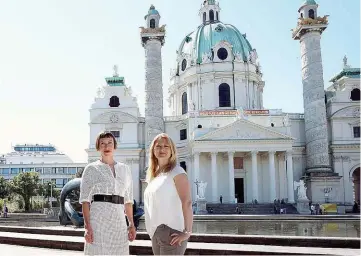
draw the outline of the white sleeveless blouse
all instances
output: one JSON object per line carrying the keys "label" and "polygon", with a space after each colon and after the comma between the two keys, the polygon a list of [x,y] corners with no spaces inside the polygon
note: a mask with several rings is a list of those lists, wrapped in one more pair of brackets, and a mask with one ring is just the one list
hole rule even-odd
{"label": "white sleeveless blouse", "polygon": [[184,229],[184,219],[182,207],[182,204],[175,186],[174,177],[180,174],[186,173],[181,166],[176,166],[173,170],[167,173],[162,173],[149,182],[144,194],[145,225],[148,234],[152,238],[158,226],[164,224],[171,228],[182,232]]}

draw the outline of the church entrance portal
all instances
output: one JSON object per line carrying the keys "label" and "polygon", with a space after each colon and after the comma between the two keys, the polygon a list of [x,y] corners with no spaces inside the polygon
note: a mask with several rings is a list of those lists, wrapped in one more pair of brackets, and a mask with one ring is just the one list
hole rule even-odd
{"label": "church entrance portal", "polygon": [[240,203],[244,203],[244,179],[242,178],[235,178],[235,197],[237,198],[237,202]]}

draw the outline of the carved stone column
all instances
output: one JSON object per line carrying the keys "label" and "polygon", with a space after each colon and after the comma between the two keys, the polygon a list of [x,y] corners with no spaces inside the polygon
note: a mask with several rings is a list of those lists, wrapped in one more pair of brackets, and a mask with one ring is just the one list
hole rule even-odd
{"label": "carved stone column", "polygon": [[288,193],[288,202],[293,203],[295,202],[294,197],[294,190],[293,181],[294,183],[293,175],[294,177],[293,170],[293,166],[292,151],[288,151],[286,152],[287,166],[287,175]]}
{"label": "carved stone column", "polygon": [[274,199],[276,199],[276,189],[275,172],[275,152],[273,151],[269,151],[269,168],[270,186],[270,202],[273,202]]}
{"label": "carved stone column", "polygon": [[145,147],[148,149],[151,142],[157,134],[164,132],[163,105],[163,94],[162,71],[162,64],[161,49],[164,43],[165,32],[157,29],[141,32],[142,44],[145,50]]}
{"label": "carved stone column", "polygon": [[212,179],[212,200],[213,202],[217,202],[218,193],[217,182],[218,177],[217,176],[217,153],[219,152],[211,152],[211,157],[212,167],[211,171]]}
{"label": "carved stone column", "polygon": [[320,44],[322,32],[327,28],[327,21],[309,25],[301,23],[300,21],[292,36],[296,40],[300,40],[301,52],[302,77],[303,89],[305,129],[307,162],[306,169],[309,172],[330,172],[331,170],[328,151],[328,137],[324,89],[323,70]]}
{"label": "carved stone column", "polygon": [[234,203],[235,193],[235,188],[234,171],[234,153],[236,152],[230,151],[232,152],[228,152],[228,162],[229,180],[229,185],[228,183],[229,189],[229,198],[231,203]]}
{"label": "carved stone column", "polygon": [[257,161],[257,156],[258,152],[256,151],[252,151],[252,200],[259,200],[258,193],[258,178]]}

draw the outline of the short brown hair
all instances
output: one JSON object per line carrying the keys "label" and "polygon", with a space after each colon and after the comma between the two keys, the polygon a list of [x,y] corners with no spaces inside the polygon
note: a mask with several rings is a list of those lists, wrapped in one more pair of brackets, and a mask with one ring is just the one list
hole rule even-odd
{"label": "short brown hair", "polygon": [[113,139],[114,149],[118,148],[117,147],[117,142],[114,136],[111,132],[104,131],[104,132],[99,133],[96,140],[96,149],[99,150],[100,143],[100,139],[107,138],[111,138]]}

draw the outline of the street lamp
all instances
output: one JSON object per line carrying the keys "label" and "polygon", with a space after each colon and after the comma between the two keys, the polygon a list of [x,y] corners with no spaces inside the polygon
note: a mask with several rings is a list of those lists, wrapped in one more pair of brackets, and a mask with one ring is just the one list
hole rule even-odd
{"label": "street lamp", "polygon": [[50,189],[50,200],[51,200],[50,204],[50,208],[52,208],[52,182],[49,183]]}

